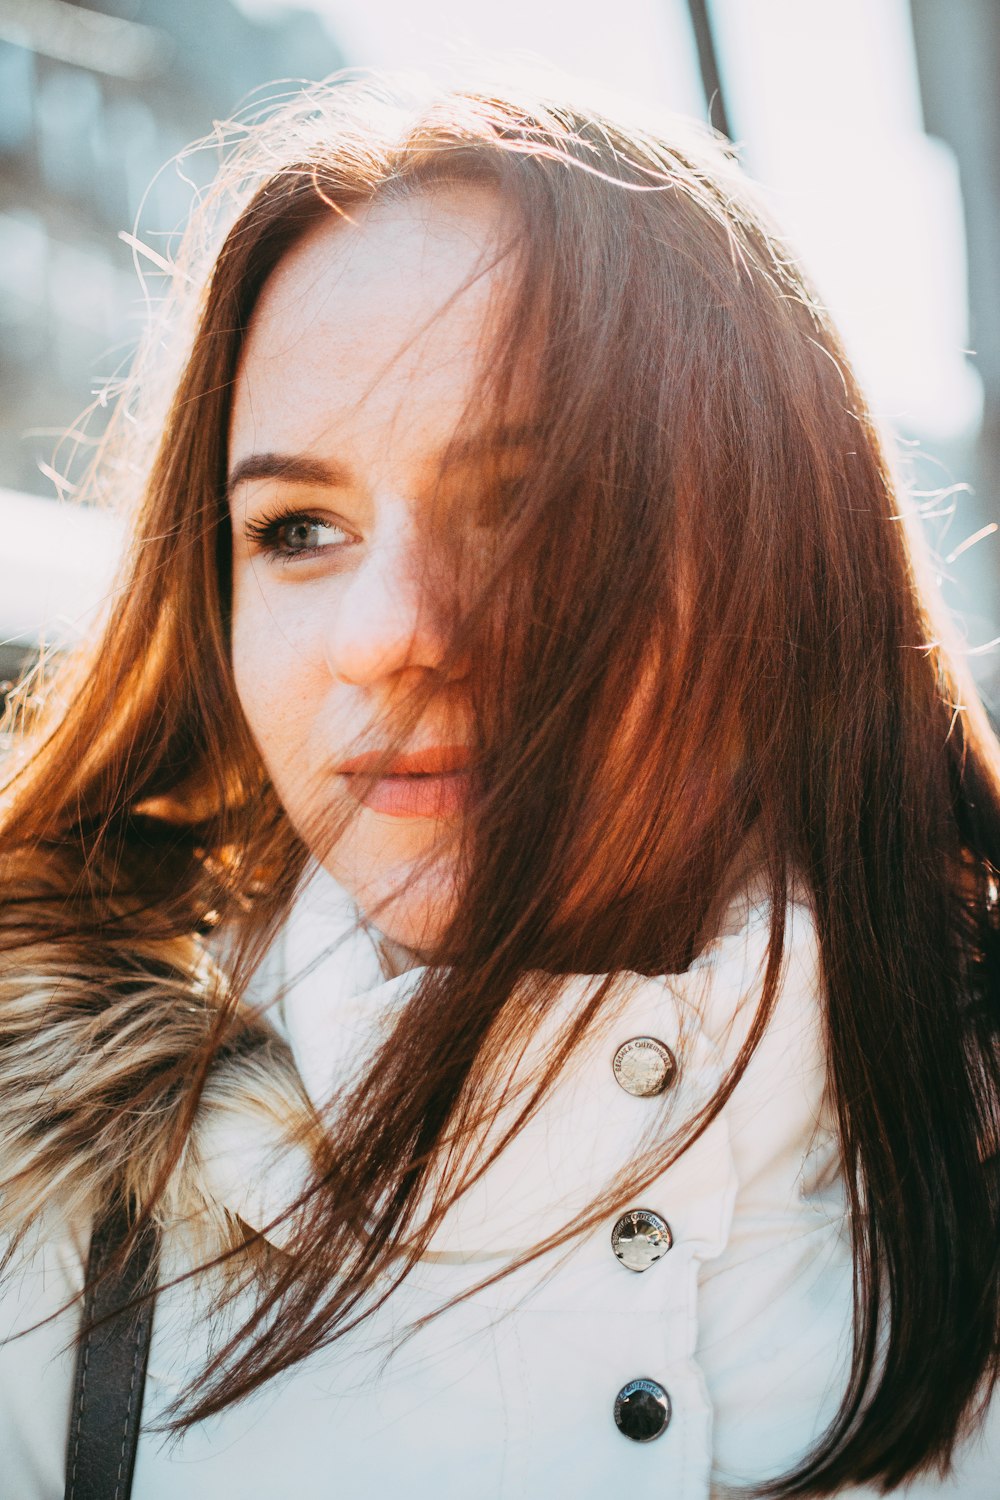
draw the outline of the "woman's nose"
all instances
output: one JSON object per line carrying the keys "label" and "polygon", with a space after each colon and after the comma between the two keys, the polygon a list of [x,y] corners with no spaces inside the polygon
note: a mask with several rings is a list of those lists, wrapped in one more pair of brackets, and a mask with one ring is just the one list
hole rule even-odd
{"label": "woman's nose", "polygon": [[[342,590],[328,621],[326,650],[329,667],[336,678],[356,686],[369,686],[389,679],[410,668],[441,672],[448,657],[448,591],[442,579],[433,575],[433,561],[412,536],[373,537],[356,568],[342,580]],[[461,664],[453,664],[448,676],[461,676]]]}

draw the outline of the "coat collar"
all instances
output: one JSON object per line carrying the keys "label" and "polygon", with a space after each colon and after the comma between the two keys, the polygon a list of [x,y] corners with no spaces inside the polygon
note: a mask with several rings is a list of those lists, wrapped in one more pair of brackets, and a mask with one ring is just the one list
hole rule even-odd
{"label": "coat collar", "polygon": [[[716,1089],[724,1071],[724,1050],[704,1025],[707,971],[700,958],[686,975],[671,979],[621,975],[617,1000],[574,1053],[540,1107],[478,1181],[454,1204],[429,1240],[424,1259],[462,1262],[511,1257],[573,1222],[639,1153],[697,1114]],[[386,980],[373,939],[358,926],[356,908],[326,875],[316,876],[285,930],[271,974],[282,977],[275,1021],[290,1045],[304,1088],[320,1114],[341,1082],[352,1077],[388,1036],[425,971],[418,967]],[[271,1224],[307,1183],[309,1168],[304,1150],[286,1145],[276,1124],[233,1117],[215,1135],[206,1163],[207,1190],[219,1203],[280,1245],[283,1226]],[[723,1004],[731,1008],[761,974],[766,952],[769,909],[761,897],[744,893],[728,912],[722,935],[702,957],[723,963]],[[496,1142],[523,1105],[526,1087],[560,1032],[603,976],[570,976],[501,1090],[481,1144]],[[692,1221],[673,1228],[697,1239],[699,1206],[729,1196],[734,1166],[725,1122],[721,1117],[672,1168],[677,1200]],[[656,1099],[636,1098],[620,1088],[611,1065],[618,1046],[636,1036],[655,1036],[673,1051],[681,1063],[677,1085]]]}

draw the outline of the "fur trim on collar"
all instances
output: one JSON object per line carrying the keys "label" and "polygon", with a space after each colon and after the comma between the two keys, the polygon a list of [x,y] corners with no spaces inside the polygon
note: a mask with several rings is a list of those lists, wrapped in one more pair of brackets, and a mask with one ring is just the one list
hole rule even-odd
{"label": "fur trim on collar", "polygon": [[[220,1123],[240,1114],[278,1133],[308,1124],[310,1112],[288,1048],[265,1021],[248,1006],[228,1015],[221,975],[191,943],[177,943],[177,952],[133,955],[130,967],[111,976],[46,946],[21,947],[0,958],[0,1214],[5,1235],[17,1243],[44,1211],[54,1208],[72,1224],[88,1224],[93,1210],[121,1181],[141,1206],[152,1201],[158,1221],[201,1226],[207,1254],[217,1254],[242,1238],[240,1226],[223,1210],[205,1180],[204,1159]],[[205,1079],[201,1077],[206,1049],[214,1034],[218,1049]]]}

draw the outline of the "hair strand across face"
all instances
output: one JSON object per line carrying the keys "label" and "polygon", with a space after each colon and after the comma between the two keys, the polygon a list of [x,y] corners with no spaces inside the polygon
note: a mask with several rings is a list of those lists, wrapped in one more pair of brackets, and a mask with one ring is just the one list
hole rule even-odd
{"label": "hair strand across face", "polygon": [[[181,1203],[199,1111],[253,1058],[284,1078],[316,1160],[316,1181],[285,1255],[266,1262],[243,1238],[229,1247],[234,1277],[260,1275],[257,1310],[188,1395],[187,1422],[220,1410],[353,1326],[411,1266],[463,1183],[445,1183],[435,1214],[413,1221],[443,1146],[473,1139],[482,1125],[468,1089],[531,1033],[565,974],[681,974],[704,947],[739,879],[761,870],[774,898],[771,959],[758,1017],[738,1060],[706,1112],[627,1169],[577,1229],[662,1171],[725,1105],[763,1032],[778,984],[785,902],[793,873],[809,888],[820,937],[827,1051],[855,1241],[857,1309],[852,1380],[836,1422],[801,1467],[762,1494],[832,1494],[849,1484],[895,1485],[927,1463],[944,1463],[997,1358],[1000,753],[973,688],[918,586],[894,483],[867,407],[827,316],[725,156],[705,137],[672,143],[589,112],[526,97],[453,93],[393,105],[362,84],[321,85],[247,131],[229,166],[230,224],[201,296],[193,342],[149,470],[128,570],[101,638],[24,731],[0,836],[5,883],[2,1048],[23,1068],[28,1030],[51,1035],[50,1124],[19,1114],[12,1215],[31,1218],[49,1181],[82,1202],[124,1173],[149,1215]],[[485,500],[501,507],[494,554],[455,614],[452,649],[472,658],[478,796],[461,833],[462,898],[405,1016],[324,1134],[309,1123],[283,1050],[243,999],[252,970],[295,899],[309,853],[276,797],[240,708],[231,670],[227,435],[234,379],[254,312],[274,270],[314,229],[372,204],[465,190],[495,194],[511,227],[511,280],[470,422],[531,423],[530,465]],[[524,1112],[535,1110],[565,1061],[618,994],[609,982],[562,1039]],[[87,1073],[61,1066],[76,1047],[88,1056],[119,1026],[149,1041]],[[122,1100],[143,1101],[131,1135],[121,1132]]]}

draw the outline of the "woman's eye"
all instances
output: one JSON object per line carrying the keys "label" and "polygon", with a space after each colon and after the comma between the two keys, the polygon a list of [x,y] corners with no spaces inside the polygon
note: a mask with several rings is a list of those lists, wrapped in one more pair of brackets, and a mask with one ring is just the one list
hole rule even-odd
{"label": "woman's eye", "polygon": [[248,523],[246,530],[248,539],[263,552],[285,559],[301,556],[313,556],[322,550],[342,545],[351,539],[344,528],[327,519],[301,514],[283,516],[270,521]]}

